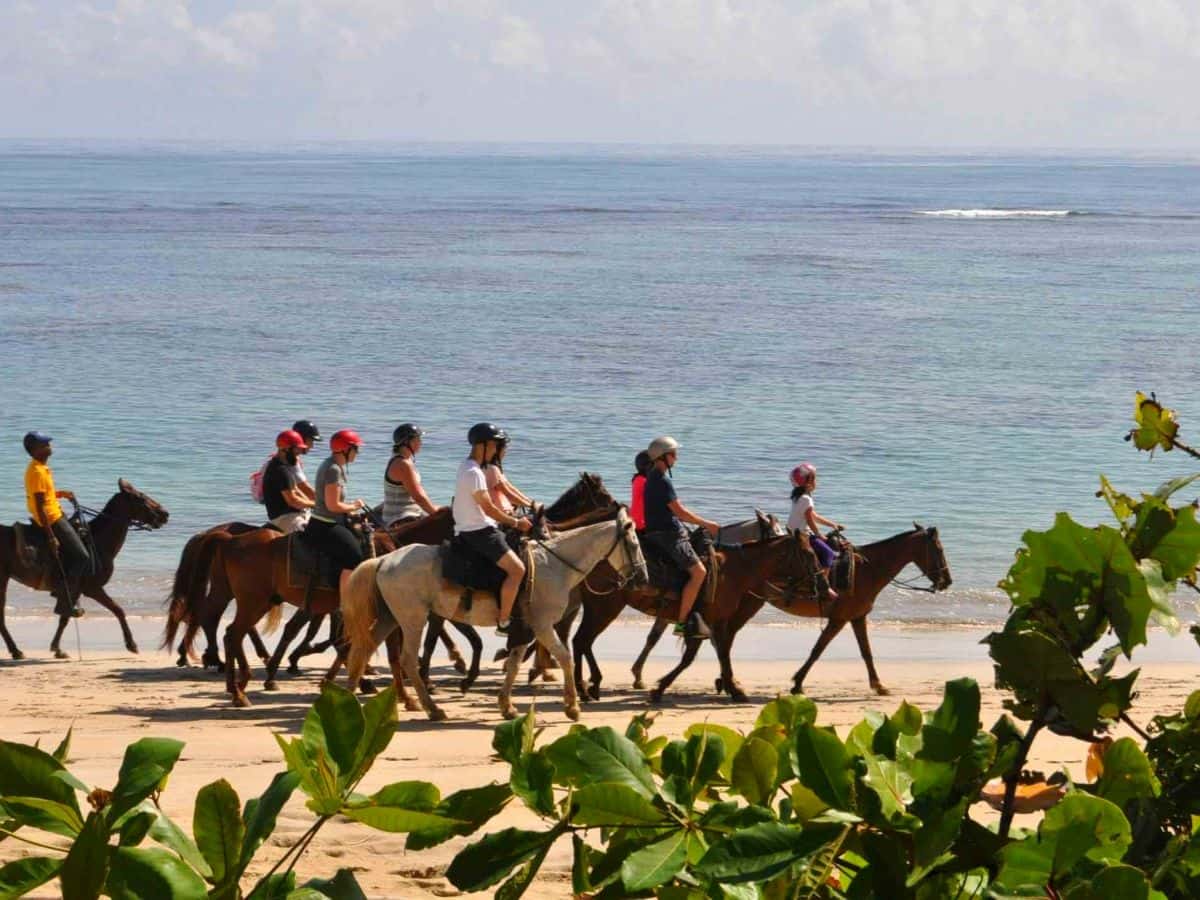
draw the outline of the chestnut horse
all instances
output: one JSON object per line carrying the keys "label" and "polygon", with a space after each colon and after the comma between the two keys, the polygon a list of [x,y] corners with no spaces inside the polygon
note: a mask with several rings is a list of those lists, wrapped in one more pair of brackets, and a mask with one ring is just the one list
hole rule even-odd
{"label": "chestnut horse", "polygon": [[[805,597],[820,598],[827,596],[828,587],[807,537],[797,532],[717,551],[717,581],[712,602],[702,608],[720,664],[722,685],[736,702],[744,702],[747,698],[733,674],[730,655],[733,639],[742,626],[765,602],[762,594],[769,579],[786,578],[791,590]],[[579,589],[585,614],[573,641],[575,669],[580,695],[598,700],[601,674],[592,650],[595,639],[612,623],[627,605],[645,614],[671,621],[678,619],[680,593],[654,587],[628,588],[601,593],[586,584]],[[683,661],[663,678],[651,694],[652,701],[657,702],[668,687],[693,659],[702,641],[688,640]],[[591,672],[591,686],[585,690],[582,681],[581,663],[586,656]]]}
{"label": "chestnut horse", "polygon": [[[80,583],[81,594],[95,600],[115,615],[121,628],[126,648],[133,653],[139,652],[123,610],[103,589],[113,575],[115,558],[122,548],[130,528],[137,530],[155,530],[167,523],[169,514],[165,508],[123,479],[118,480],[119,489],[89,525],[95,554],[94,573],[83,577]],[[8,580],[14,579],[36,590],[52,590],[54,586],[41,584],[43,571],[30,569],[17,554],[14,528],[0,525],[0,633],[13,659],[23,659],[24,655],[19,649],[7,629],[4,620]],[[60,645],[61,637],[69,620],[69,616],[61,616],[50,647],[56,658],[67,658]]]}
{"label": "chestnut horse", "polygon": [[[759,605],[765,600],[783,612],[799,617],[818,617],[828,619],[806,663],[794,676],[792,693],[800,693],[806,676],[826,647],[849,621],[853,630],[868,673],[870,687],[879,695],[888,694],[875,669],[867,631],[867,619],[880,592],[909,564],[914,564],[931,583],[931,588],[916,588],[934,593],[948,588],[952,582],[950,570],[936,528],[924,528],[914,523],[913,529],[874,543],[853,548],[858,560],[852,587],[838,591],[838,600],[825,602],[790,595],[773,582],[766,583]],[[670,623],[660,619],[652,628],[642,652],[633,666],[634,688],[642,689],[642,667],[649,653]],[[683,655],[688,664],[696,654],[689,646]],[[715,686],[719,692],[723,687],[723,678],[718,678]]]}

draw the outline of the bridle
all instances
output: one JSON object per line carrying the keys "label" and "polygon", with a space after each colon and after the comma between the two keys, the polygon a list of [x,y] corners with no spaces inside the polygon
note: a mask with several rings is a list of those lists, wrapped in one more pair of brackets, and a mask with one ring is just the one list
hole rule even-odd
{"label": "bridle", "polygon": [[74,503],[76,512],[80,514],[81,519],[86,516],[92,519],[107,518],[111,520],[125,524],[135,531],[153,531],[162,526],[156,526],[128,516],[120,516],[101,510],[97,510],[82,504]]}
{"label": "bridle", "polygon": [[590,592],[601,597],[623,589],[634,580],[637,567],[631,563],[635,556],[632,543],[633,539],[628,534],[633,531],[633,523],[627,520],[623,525],[617,528],[612,545],[599,562],[608,562],[619,546],[624,542],[626,554],[631,562],[630,573],[626,575],[617,570],[618,581],[616,586],[607,592],[597,592],[587,583],[591,573],[582,569],[576,564],[561,555],[541,539],[531,539],[531,542],[536,544],[569,568],[582,576],[582,584]]}
{"label": "bridle", "polygon": [[[934,576],[929,576],[922,570],[921,574],[910,579],[904,580],[897,578],[893,578],[890,583],[895,586],[914,591],[934,594],[944,589],[943,585],[943,576],[949,574],[949,568],[944,551],[936,554],[938,561],[938,567]],[[931,548],[935,545],[936,537],[932,528],[921,529]],[[921,578],[928,578],[932,586],[926,586],[915,583]]]}

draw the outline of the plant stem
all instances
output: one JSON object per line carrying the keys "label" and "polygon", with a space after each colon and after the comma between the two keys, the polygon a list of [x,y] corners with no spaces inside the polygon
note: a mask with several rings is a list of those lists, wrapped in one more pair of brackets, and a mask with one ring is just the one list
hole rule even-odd
{"label": "plant stem", "polygon": [[1200,459],[1200,452],[1186,444],[1176,438],[1169,438],[1171,445],[1176,449],[1182,450],[1194,458]]}
{"label": "plant stem", "polygon": [[1010,773],[1004,777],[1005,789],[998,834],[1003,840],[1008,837],[1014,813],[1015,794],[1020,774],[1024,767],[1033,741],[1036,735],[1044,725],[1044,711],[1040,711],[1038,715],[1032,721],[1020,745],[1018,755],[1012,766]]}
{"label": "plant stem", "polygon": [[320,817],[301,837],[297,842],[290,847],[287,851],[275,864],[254,886],[249,893],[252,893],[257,890],[259,886],[264,884],[295,851],[307,840],[309,840],[324,823],[328,817]]}
{"label": "plant stem", "polygon": [[60,847],[42,843],[5,829],[0,828],[0,835],[10,837],[27,844],[44,849],[51,850],[63,853],[68,853],[70,848]]}
{"label": "plant stem", "polygon": [[1122,713],[1120,718],[1124,723],[1138,734],[1143,741],[1149,741],[1150,737],[1148,733],[1139,726],[1129,717],[1127,713]]}

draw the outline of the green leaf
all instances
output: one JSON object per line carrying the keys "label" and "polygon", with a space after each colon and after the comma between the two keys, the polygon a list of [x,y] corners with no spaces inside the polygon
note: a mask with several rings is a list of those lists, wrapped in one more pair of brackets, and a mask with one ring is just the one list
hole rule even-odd
{"label": "green leaf", "polygon": [[913,777],[893,761],[875,754],[866,754],[863,758],[866,770],[862,777],[863,782],[878,799],[882,821],[904,830],[912,830],[917,823],[907,812],[907,805],[913,801],[912,789]]}
{"label": "green leaf", "polygon": [[1119,523],[1124,524],[1131,516],[1136,502],[1127,495],[1115,489],[1105,476],[1101,474],[1100,479],[1101,487],[1097,494],[1103,498],[1109,506],[1114,516]]}
{"label": "green leaf", "polygon": [[517,764],[523,754],[531,752],[533,748],[535,725],[535,718],[532,710],[496,727],[493,737],[492,746],[500,758],[511,765]]}
{"label": "green leaf", "polygon": [[653,796],[655,789],[651,770],[640,749],[630,740],[606,726],[582,732],[579,736],[576,754],[585,771],[582,783],[589,784],[610,783],[627,785],[648,798]]}
{"label": "green leaf", "polygon": [[589,875],[592,864],[592,857],[595,852],[584,841],[578,834],[572,833],[572,892],[575,896],[591,892],[592,886]]}
{"label": "green leaf", "polygon": [[744,741],[733,760],[731,782],[733,789],[744,797],[750,804],[764,804],[769,803],[778,785],[778,768],[779,756],[774,746],[768,742],[757,737],[750,737]]}
{"label": "green leaf", "polygon": [[[51,755],[26,745],[0,740],[0,797],[14,797],[37,798],[58,803],[74,811],[76,820],[82,821],[74,790],[56,775],[66,771],[60,762]],[[27,817],[18,817],[21,823],[70,838],[80,829],[70,827],[58,817],[30,810]]]}
{"label": "green leaf", "polygon": [[1158,797],[1161,792],[1161,786],[1149,760],[1138,745],[1131,738],[1121,738],[1114,742],[1104,754],[1102,774],[1095,787],[1096,795],[1122,808],[1129,799]]}
{"label": "green leaf", "polygon": [[720,738],[703,731],[692,735],[687,741],[671,741],[663,750],[661,760],[662,774],[668,777],[677,776],[687,786],[685,792],[690,799],[698,796],[718,773],[724,760],[724,743]]}
{"label": "green leaf", "polygon": [[22,824],[65,836],[75,836],[83,827],[83,820],[75,806],[56,801],[34,797],[4,796],[4,802],[9,814]]}
{"label": "green leaf", "polygon": [[456,792],[443,799],[433,811],[445,820],[443,824],[410,832],[406,842],[406,850],[417,851],[440,844],[451,837],[471,834],[500,812],[513,796],[508,784],[491,784]]}
{"label": "green leaf", "polygon": [[634,891],[648,890],[673,879],[687,861],[687,830],[680,829],[672,832],[665,837],[633,853],[625,859],[621,867],[621,879],[627,890]]}
{"label": "green leaf", "polygon": [[625,785],[617,784],[595,784],[581,788],[572,794],[573,810],[570,820],[573,824],[591,826],[636,825],[657,825],[667,820],[664,812],[656,807],[642,794]]}
{"label": "green leaf", "polygon": [[339,787],[347,784],[357,769],[360,742],[365,735],[365,721],[362,707],[354,694],[333,682],[323,682],[320,695],[306,718],[304,733],[309,734],[309,718],[315,716],[323,736],[323,744],[339,775]]}
{"label": "green leaf", "polygon": [[1174,510],[1174,519],[1173,526],[1153,547],[1148,555],[1162,564],[1163,577],[1170,581],[1189,576],[1200,563],[1200,522],[1197,522],[1197,508],[1189,504]]}
{"label": "green leaf", "polygon": [[962,830],[964,820],[971,803],[971,798],[965,796],[956,804],[948,808],[940,808],[933,810],[923,817],[922,826],[914,836],[914,861],[918,867],[930,867],[954,844]]}
{"label": "green leaf", "polygon": [[459,826],[467,823],[448,819],[433,812],[440,798],[439,790],[431,783],[416,781],[394,783],[383,788],[365,801],[347,805],[340,811],[346,816],[376,829],[389,832],[399,833]]}
{"label": "green leaf", "polygon": [[246,898],[246,900],[283,900],[296,890],[296,876],[294,870],[282,873],[275,873],[260,881]]}
{"label": "green leaf", "polygon": [[458,889],[470,892],[483,890],[505,879],[513,868],[533,858],[558,837],[560,831],[536,832],[515,828],[505,828],[467,846],[452,860],[446,872],[446,878]]}
{"label": "green leaf", "polygon": [[817,707],[813,701],[802,695],[782,695],[764,705],[757,718],[755,724],[756,728],[776,725],[781,727],[789,734],[802,725],[812,725],[817,719]]}
{"label": "green leaf", "polygon": [[[332,900],[368,900],[358,883],[352,869],[344,868],[338,870],[334,877],[330,879],[310,879],[302,888],[316,892],[321,897]],[[298,900],[295,892],[289,894],[287,900]]]}
{"label": "green leaf", "polygon": [[208,892],[204,881],[193,870],[172,854],[156,848],[118,848],[113,853],[105,891],[115,900],[205,900]]}
{"label": "green leaf", "polygon": [[1160,448],[1168,452],[1172,449],[1179,428],[1177,418],[1174,410],[1164,407],[1153,398],[1149,398],[1140,391],[1135,393],[1135,404],[1134,419],[1137,427],[1131,431],[1130,436],[1138,450],[1151,451]]}
{"label": "green leaf", "polygon": [[104,885],[109,865],[108,830],[104,816],[97,813],[90,813],[62,864],[60,879],[63,896],[75,900],[92,900],[99,897]]}
{"label": "green leaf", "polygon": [[[132,812],[124,817],[119,828],[119,846],[136,846],[141,844],[158,818],[158,812],[154,810],[144,810],[140,812]],[[140,804],[139,808],[145,804]]]}
{"label": "green leaf", "polygon": [[1054,844],[1054,858],[1053,871],[1055,878],[1065,874],[1084,856],[1095,862],[1119,862],[1131,842],[1130,826],[1119,808],[1105,799],[1075,792],[1067,795],[1060,803],[1048,810],[1039,831],[1039,838],[1044,842]]}
{"label": "green leaf", "polygon": [[375,760],[389,745],[398,726],[398,719],[396,709],[396,694],[394,686],[390,685],[385,690],[374,695],[362,705],[363,728],[355,752],[355,763],[351,777],[354,782],[359,781],[371,768]]}
{"label": "green leaf", "polygon": [[724,747],[723,759],[719,770],[722,778],[727,782],[731,780],[733,760],[741,747],[745,739],[742,735],[730,728],[721,725],[704,722],[690,725],[684,732],[684,737],[689,738],[701,734],[707,734],[711,738],[719,738]]}
{"label": "green leaf", "polygon": [[589,774],[587,768],[579,759],[578,750],[581,736],[587,730],[580,726],[574,726],[573,730],[544,747],[543,751],[555,767],[555,782],[561,786],[578,785],[585,783]]}
{"label": "green leaf", "polygon": [[130,745],[126,749],[118,777],[107,812],[110,821],[115,822],[119,817],[158,790],[173,769],[184,747],[183,742],[164,738],[143,738]]}
{"label": "green leaf", "polygon": [[544,750],[534,753],[525,753],[511,768],[510,784],[513,792],[533,811],[546,816],[553,815],[555,811],[553,788],[555,769]]}
{"label": "green leaf", "polygon": [[1168,481],[1164,483],[1154,492],[1154,496],[1158,499],[1166,501],[1177,492],[1187,486],[1200,479],[1200,473],[1196,473],[1188,476],[1181,476]]}
{"label": "green leaf", "polygon": [[62,860],[56,858],[32,856],[15,860],[0,866],[0,900],[14,900],[31,892],[55,877],[62,866]]}
{"label": "green leaf", "polygon": [[299,784],[299,776],[294,772],[289,771],[276,774],[271,783],[261,797],[247,801],[243,816],[245,830],[239,867],[243,871],[259,848],[272,834],[279,813]]}
{"label": "green leaf", "polygon": [[548,843],[528,861],[522,865],[514,875],[498,889],[495,895],[496,900],[518,900],[525,892],[531,884],[545,859],[552,844]]}
{"label": "green leaf", "polygon": [[225,779],[203,786],[197,794],[193,817],[193,831],[197,847],[209,867],[213,883],[220,886],[240,878],[242,850],[246,837],[246,828],[240,813],[240,801],[236,791]]}
{"label": "green leaf", "polygon": [[1127,865],[1110,865],[1102,869],[1089,883],[1074,886],[1063,893],[1064,900],[1146,900],[1150,897],[1151,885],[1145,873],[1135,867]]}
{"label": "green leaf", "polygon": [[771,822],[751,826],[715,842],[695,867],[696,874],[723,883],[746,883],[768,880],[797,862],[812,854],[837,837],[841,829],[834,826],[801,828],[797,826]]}
{"label": "green leaf", "polygon": [[890,719],[901,734],[914,735],[920,733],[924,723],[924,717],[920,709],[910,704],[906,701],[902,701]]}
{"label": "green leaf", "polygon": [[65,766],[68,761],[73,733],[73,726],[71,726],[61,742],[51,754],[59,763]]}
{"label": "green leaf", "polygon": [[275,739],[283,752],[289,770],[299,776],[298,784],[302,791],[310,797],[309,808],[320,815],[331,815],[336,813],[342,805],[342,788],[335,766],[323,744],[324,734],[316,715],[311,709],[305,721],[303,737],[289,740],[277,734]]}
{"label": "green leaf", "polygon": [[971,747],[980,726],[980,693],[977,683],[970,677],[945,682],[943,701],[922,730],[922,749],[918,755],[922,758],[942,762],[951,762],[963,756]]}
{"label": "green leaf", "polygon": [[795,735],[795,769],[800,782],[811,790],[824,802],[838,809],[853,812],[851,758],[834,731],[806,724],[799,727]]}
{"label": "green leaf", "polygon": [[149,831],[151,839],[173,851],[186,863],[203,877],[211,877],[212,869],[195,843],[176,823],[160,811]]}

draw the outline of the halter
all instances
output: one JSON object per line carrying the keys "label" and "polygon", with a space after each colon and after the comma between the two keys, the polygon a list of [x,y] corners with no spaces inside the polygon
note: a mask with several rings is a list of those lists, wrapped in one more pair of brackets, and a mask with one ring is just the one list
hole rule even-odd
{"label": "halter", "polygon": [[[543,541],[539,539],[530,539],[552,556],[582,576],[582,582],[585,588],[599,596],[606,595],[595,592],[587,582],[590,572],[582,570],[579,566],[564,557]],[[626,533],[631,529],[627,526],[632,523],[627,524],[618,528],[612,545],[600,561],[607,562],[623,540],[626,542],[627,553],[632,561],[634,554],[628,545],[630,541]],[[612,593],[622,589],[632,581],[634,576],[632,572],[627,576],[618,571],[618,585],[607,593]]]}
{"label": "halter", "polygon": [[[891,579],[890,584],[909,590],[934,594],[941,589],[935,586],[942,582],[942,576],[949,573],[949,567],[945,560],[945,554],[939,554],[940,561],[934,578],[923,573],[910,579],[904,580],[897,578]],[[923,532],[931,547],[935,539],[931,529],[923,529]],[[928,587],[915,583],[919,578],[928,578],[932,584]]]}
{"label": "halter", "polygon": [[75,509],[82,516],[89,516],[93,519],[106,518],[125,524],[135,531],[156,531],[157,527],[127,516],[119,516],[100,510],[96,510],[82,504],[74,503]]}

